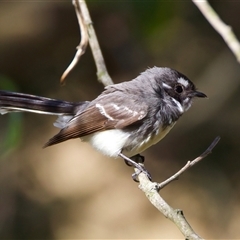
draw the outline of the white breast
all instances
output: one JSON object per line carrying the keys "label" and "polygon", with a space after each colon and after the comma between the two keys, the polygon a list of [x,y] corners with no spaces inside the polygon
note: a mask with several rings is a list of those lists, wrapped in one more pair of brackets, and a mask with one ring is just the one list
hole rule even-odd
{"label": "white breast", "polygon": [[130,135],[130,134],[123,131],[119,129],[110,129],[112,130],[108,130],[91,134],[85,137],[81,138],[83,141],[88,142],[97,150],[104,154],[105,155],[112,157],[118,157],[118,155],[121,151],[122,149],[125,145]]}
{"label": "white breast", "polygon": [[[81,137],[82,141],[90,143],[92,146],[94,148],[103,154],[112,157],[117,158],[122,149],[126,146],[129,141],[128,138],[130,137],[130,133],[127,133],[119,129],[110,129],[112,130],[108,130],[91,134],[82,138]],[[142,152],[151,146],[155,144],[165,137],[166,135],[171,129],[175,124],[175,122],[168,127],[164,129],[165,130],[160,129],[156,132],[153,134],[151,134],[145,139],[141,142],[136,142],[136,148],[134,148],[131,152],[127,152],[125,151],[122,153],[129,157],[130,157]]]}

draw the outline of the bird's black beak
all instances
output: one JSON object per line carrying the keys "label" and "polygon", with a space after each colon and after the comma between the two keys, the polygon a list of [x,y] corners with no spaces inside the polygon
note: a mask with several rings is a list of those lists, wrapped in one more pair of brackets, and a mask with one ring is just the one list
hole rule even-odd
{"label": "bird's black beak", "polygon": [[195,97],[206,98],[207,96],[207,95],[201,92],[197,91],[195,91],[194,94]]}

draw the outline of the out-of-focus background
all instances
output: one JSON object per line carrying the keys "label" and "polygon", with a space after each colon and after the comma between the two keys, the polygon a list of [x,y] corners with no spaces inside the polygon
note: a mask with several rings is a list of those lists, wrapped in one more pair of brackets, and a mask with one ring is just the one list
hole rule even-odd
{"label": "out-of-focus background", "polygon": [[[240,115],[239,111],[240,91],[240,66],[222,39],[213,29],[191,1],[88,1],[89,8],[110,75],[116,83],[132,79],[148,67],[157,66],[166,66],[174,68],[188,76],[209,98],[196,100],[193,106],[179,121],[175,127],[164,140],[145,152],[147,170],[151,172],[155,181],[163,181],[177,171],[189,160],[194,158],[204,151],[216,136],[221,136],[221,141],[208,157],[163,190],[161,194],[172,207],[182,209],[193,228],[204,238],[240,238],[240,162]],[[15,114],[0,116],[0,239],[31,239],[136,238],[152,238],[165,239],[183,238],[178,229],[152,207],[131,177],[133,170],[120,161],[104,157],[76,139],[42,150],[43,144],[58,131],[52,124],[56,118],[43,115]],[[63,88],[59,84],[59,78],[74,56],[80,37],[74,9],[70,1],[0,1],[0,88],[73,101],[90,100],[94,98],[103,90],[103,86],[96,80],[96,71],[90,48],[85,54],[78,65],[67,78],[67,83]],[[240,39],[239,17],[240,2],[234,1],[215,1],[211,4],[224,21],[233,27],[236,34]]]}

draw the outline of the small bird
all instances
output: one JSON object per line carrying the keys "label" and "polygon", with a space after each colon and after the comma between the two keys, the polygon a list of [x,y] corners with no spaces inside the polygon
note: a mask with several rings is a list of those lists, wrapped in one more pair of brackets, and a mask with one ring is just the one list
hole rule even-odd
{"label": "small bird", "polygon": [[43,146],[46,147],[74,138],[80,138],[82,141],[90,143],[93,147],[105,155],[116,158],[121,157],[128,163],[138,168],[141,172],[145,172],[150,177],[148,173],[134,158],[152,145],[160,141],[173,127],[181,115],[191,107],[193,98],[198,97],[203,98],[207,96],[204,93],[197,91],[195,85],[184,75],[173,69],[161,67],[154,67],[146,70],[133,80],[107,86],[104,90],[98,97],[91,101],[77,102],[70,102],[20,93],[5,91],[0,91],[0,113],[3,114],[11,112],[32,112],[42,114],[58,115],[58,119],[53,125],[62,129]]}

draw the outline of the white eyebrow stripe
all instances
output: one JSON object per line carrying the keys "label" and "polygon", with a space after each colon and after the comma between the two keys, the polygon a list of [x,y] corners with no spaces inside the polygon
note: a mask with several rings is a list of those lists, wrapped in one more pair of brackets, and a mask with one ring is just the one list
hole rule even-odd
{"label": "white eyebrow stripe", "polygon": [[107,113],[102,105],[97,103],[95,106],[97,107],[95,108],[98,108],[100,113],[104,116],[110,120],[114,120],[114,118],[113,118],[108,114]]}
{"label": "white eyebrow stripe", "polygon": [[169,89],[173,88],[172,87],[165,83],[162,83],[163,87]]}
{"label": "white eyebrow stripe", "polygon": [[189,83],[187,80],[181,77],[180,78],[179,77],[177,81],[180,85],[181,83],[186,89],[188,87]]}

